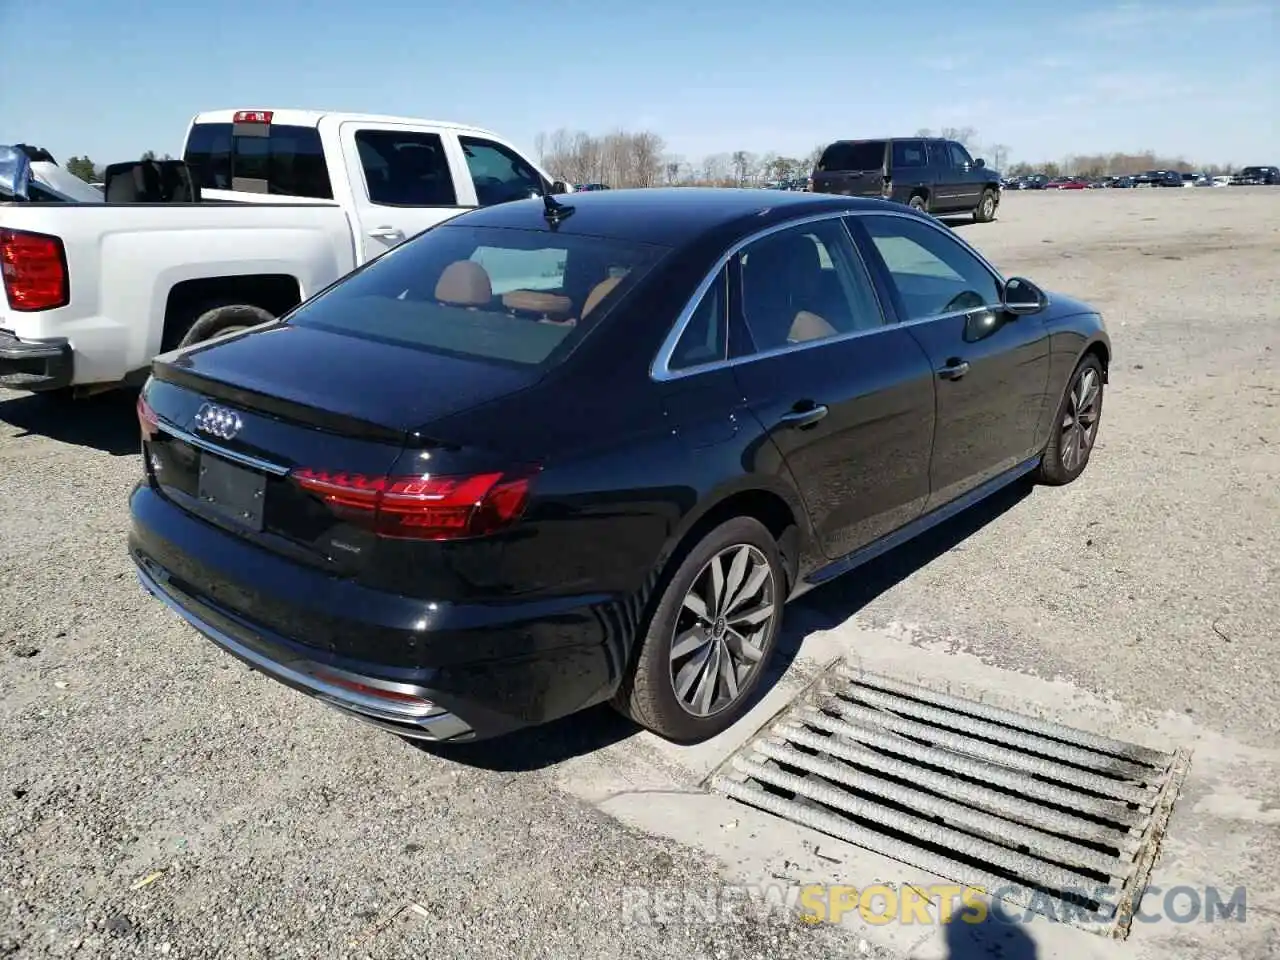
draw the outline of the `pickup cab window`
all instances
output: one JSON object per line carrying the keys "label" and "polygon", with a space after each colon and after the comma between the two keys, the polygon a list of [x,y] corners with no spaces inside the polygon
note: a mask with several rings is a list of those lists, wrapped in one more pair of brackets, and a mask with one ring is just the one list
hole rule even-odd
{"label": "pickup cab window", "polygon": [[270,125],[267,136],[235,136],[232,123],[200,123],[193,126],[188,137],[184,159],[203,189],[232,190],[328,200],[333,198],[331,183],[319,134],[316,128],[281,124]]}
{"label": "pickup cab window", "polygon": [[479,205],[486,206],[543,194],[547,189],[541,177],[523,158],[502,145],[478,137],[460,136],[460,141],[475,188]]}
{"label": "pickup cab window", "polygon": [[441,136],[433,133],[379,129],[366,129],[355,132],[355,142],[361,161],[370,203],[386,206],[421,207],[452,207],[458,204],[453,180]]}

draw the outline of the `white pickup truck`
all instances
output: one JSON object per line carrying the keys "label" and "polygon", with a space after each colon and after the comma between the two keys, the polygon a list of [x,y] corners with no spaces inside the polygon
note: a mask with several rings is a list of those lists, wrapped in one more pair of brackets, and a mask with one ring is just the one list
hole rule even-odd
{"label": "white pickup truck", "polygon": [[[188,129],[183,158],[195,189],[177,194],[144,177],[154,168],[137,165],[134,176],[107,181],[105,202],[54,202],[45,194],[28,196],[24,184],[0,181],[0,229],[0,258],[5,296],[0,302],[0,386],[29,391],[67,391],[80,395],[144,379],[152,357],[162,352],[275,318],[355,268],[411,236],[474,207],[573,190],[550,177],[512,145],[489,131],[458,124],[379,116],[286,110],[224,110],[197,114]],[[9,181],[31,176],[19,157]]]}

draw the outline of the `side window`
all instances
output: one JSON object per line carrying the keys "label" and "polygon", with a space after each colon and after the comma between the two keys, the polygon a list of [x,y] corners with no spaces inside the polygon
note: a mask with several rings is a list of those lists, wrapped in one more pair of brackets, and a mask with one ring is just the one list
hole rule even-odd
{"label": "side window", "polygon": [[949,153],[952,165],[958,167],[963,167],[972,163],[972,160],[965,148],[957,142],[948,142],[947,146]]}
{"label": "side window", "polygon": [[855,218],[866,230],[892,278],[907,313],[906,320],[918,320],[1002,303],[998,281],[982,263],[944,230],[911,218],[879,215],[866,215]]}
{"label": "side window", "polygon": [[894,141],[893,146],[893,165],[895,169],[918,168],[927,166],[927,159],[923,141],[911,141]]}
{"label": "side window", "polygon": [[355,141],[364,173],[370,203],[388,206],[457,206],[457,199],[453,181],[440,135],[430,133],[387,130],[360,130],[355,133]]}
{"label": "side window", "polygon": [[727,354],[726,310],[727,298],[727,269],[722,269],[703,296],[671,355],[668,365],[670,370],[682,370],[725,359]]}
{"label": "side window", "polygon": [[486,206],[543,194],[545,186],[539,174],[520,156],[500,144],[477,138],[464,136],[459,139],[475,188],[479,205]]}
{"label": "side window", "polygon": [[842,223],[837,218],[789,228],[762,238],[747,246],[739,256],[743,320],[757,352],[879,327],[884,321],[868,274]]}

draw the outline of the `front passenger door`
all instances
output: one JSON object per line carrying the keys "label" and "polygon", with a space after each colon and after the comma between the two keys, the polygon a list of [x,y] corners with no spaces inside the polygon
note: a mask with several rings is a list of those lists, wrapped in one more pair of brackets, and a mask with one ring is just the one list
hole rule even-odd
{"label": "front passenger door", "polygon": [[931,360],[937,389],[937,421],[930,472],[931,493],[926,510],[934,509],[1035,456],[1045,443],[1040,420],[1047,398],[1050,358],[1048,333],[1041,315],[1017,316],[1004,311],[1002,281],[944,225],[914,217],[880,214],[850,215],[849,225],[868,259],[882,274],[895,298],[897,312]]}
{"label": "front passenger door", "polygon": [[549,191],[549,185],[543,178],[523,157],[507,146],[482,137],[462,135],[458,137],[479,206],[486,206],[543,195]]}

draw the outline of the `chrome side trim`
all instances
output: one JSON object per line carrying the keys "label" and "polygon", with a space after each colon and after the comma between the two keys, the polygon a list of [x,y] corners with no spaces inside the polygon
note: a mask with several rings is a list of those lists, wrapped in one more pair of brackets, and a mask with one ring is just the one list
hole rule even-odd
{"label": "chrome side trim", "polygon": [[[829,344],[839,343],[892,330],[968,315],[982,309],[994,309],[1003,305],[987,305],[904,322],[886,323],[879,327],[860,330],[822,339],[787,345],[747,356],[711,362],[674,371],[668,366],[674,350],[711,284],[722,269],[745,247],[772,234],[794,227],[827,220],[864,216],[890,216],[922,223],[957,242],[977,259],[1003,289],[1005,278],[985,257],[944,224],[931,217],[927,219],[910,213],[890,209],[871,211],[858,209],[829,212],[795,219],[760,230],[734,243],[716,262],[677,317],[676,321],[651,363],[650,376],[652,381],[665,382]],[[896,201],[884,201],[888,206]],[[878,302],[878,292],[872,286]]]}
{"label": "chrome side trim", "polygon": [[[269,658],[203,620],[177,602],[142,565],[135,563],[135,573],[144,588],[205,637],[258,670],[323,702],[386,729],[417,739],[441,740],[454,738],[472,731],[469,725],[440,706],[400,708],[396,705],[326,682],[306,671]],[[389,682],[315,664],[316,668],[368,685],[415,695],[429,700],[429,691],[413,685]]]}
{"label": "chrome side trim", "polygon": [[157,417],[157,428],[173,437],[181,440],[191,445],[237,463],[277,476],[287,476],[290,468],[249,455],[229,450],[188,431],[182,429],[162,418]]}

